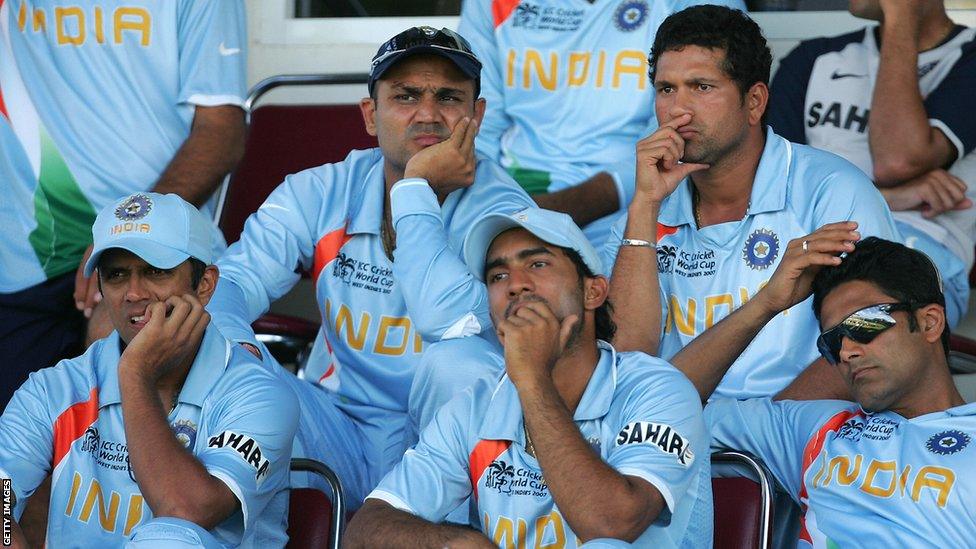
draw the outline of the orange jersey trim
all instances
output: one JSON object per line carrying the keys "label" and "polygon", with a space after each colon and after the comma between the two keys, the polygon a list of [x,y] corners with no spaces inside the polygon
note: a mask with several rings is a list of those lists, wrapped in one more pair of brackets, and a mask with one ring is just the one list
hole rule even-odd
{"label": "orange jersey trim", "polygon": [[316,244],[314,253],[313,270],[313,280],[316,284],[320,273],[324,267],[338,256],[339,251],[351,238],[346,232],[346,228],[344,227],[325,234]]}
{"label": "orange jersey trim", "polygon": [[76,403],[63,412],[55,421],[53,431],[54,451],[52,468],[56,468],[64,457],[68,453],[73,442],[82,436],[90,425],[97,419],[99,406],[97,388],[93,388],[87,401]]}
{"label": "orange jersey trim", "polygon": [[658,223],[657,226],[657,232],[656,239],[659,243],[663,237],[677,233],[678,228],[665,225]]}
{"label": "orange jersey trim", "polygon": [[492,10],[494,21],[494,27],[497,28],[507,19],[519,4],[521,0],[493,0],[492,5]]}
{"label": "orange jersey trim", "polygon": [[476,500],[478,499],[478,482],[485,469],[500,455],[511,446],[511,441],[501,440],[481,440],[474,448],[469,456],[469,468],[471,483],[473,494]]}
{"label": "orange jersey trim", "polygon": [[[799,498],[802,502],[809,497],[802,477],[820,453],[829,433],[838,431],[845,422],[853,417],[863,414],[859,411],[843,411],[830,418],[816,433],[808,442],[804,449],[801,471],[801,484]],[[807,530],[805,520],[806,504],[802,504],[803,512],[800,518],[800,530],[799,535],[800,539],[812,544],[812,538]]]}

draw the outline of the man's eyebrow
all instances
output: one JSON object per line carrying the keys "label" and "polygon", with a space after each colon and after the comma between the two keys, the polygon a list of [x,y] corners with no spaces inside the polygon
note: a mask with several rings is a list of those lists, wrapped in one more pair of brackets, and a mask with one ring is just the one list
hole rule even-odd
{"label": "man's eyebrow", "polygon": [[[553,252],[546,247],[540,245],[540,247],[522,250],[515,256],[519,259],[524,259],[536,255],[554,255]],[[485,271],[486,273],[492,269],[503,265],[509,261],[508,257],[496,257],[487,262],[485,266]]]}

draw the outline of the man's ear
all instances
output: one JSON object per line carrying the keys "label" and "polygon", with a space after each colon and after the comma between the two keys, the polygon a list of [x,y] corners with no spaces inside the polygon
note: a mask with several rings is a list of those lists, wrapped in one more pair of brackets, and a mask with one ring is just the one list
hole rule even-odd
{"label": "man's ear", "polygon": [[932,343],[937,343],[941,341],[942,334],[946,328],[946,320],[944,308],[936,304],[930,304],[920,308],[916,312],[916,318],[918,319],[922,334],[927,342]]}
{"label": "man's ear", "polygon": [[219,269],[214,265],[210,265],[206,267],[195,291],[197,297],[204,306],[206,306],[214,293],[219,277]]}
{"label": "man's ear", "polygon": [[486,111],[486,100],[483,98],[479,98],[475,100],[475,109],[474,118],[477,122],[480,130],[480,127]]}
{"label": "man's ear", "polygon": [[609,288],[608,278],[602,276],[591,277],[584,278],[584,309],[589,310],[595,310],[601,306],[607,300]]}
{"label": "man's ear", "polygon": [[759,124],[768,106],[769,94],[769,90],[766,84],[758,82],[750,87],[745,96],[745,102],[749,112],[749,124],[754,126]]}
{"label": "man's ear", "polygon": [[360,100],[360,107],[363,118],[366,131],[370,136],[376,136],[375,114],[376,106],[375,100],[370,97],[367,97]]}

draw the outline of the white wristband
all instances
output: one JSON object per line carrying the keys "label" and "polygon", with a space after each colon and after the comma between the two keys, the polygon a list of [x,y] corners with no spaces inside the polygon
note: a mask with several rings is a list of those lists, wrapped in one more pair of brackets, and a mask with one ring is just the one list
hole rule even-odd
{"label": "white wristband", "polygon": [[649,248],[656,249],[656,244],[650,242],[646,240],[625,238],[621,240],[620,246],[624,246],[643,247]]}

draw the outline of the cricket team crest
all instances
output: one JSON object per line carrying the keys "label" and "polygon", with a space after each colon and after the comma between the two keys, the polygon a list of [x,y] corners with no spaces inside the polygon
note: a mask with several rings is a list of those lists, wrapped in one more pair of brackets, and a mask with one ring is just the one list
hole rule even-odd
{"label": "cricket team crest", "polygon": [[966,448],[971,441],[971,437],[967,433],[956,430],[949,430],[933,434],[926,442],[926,447],[930,452],[942,455],[950,455],[961,451]]}
{"label": "cricket team crest", "polygon": [[758,229],[749,236],[746,241],[743,250],[743,259],[749,267],[755,270],[763,270],[772,265],[778,256],[779,249],[780,245],[778,237],[775,233],[767,229]]}
{"label": "cricket team crest", "polygon": [[136,194],[131,196],[118,206],[114,212],[116,217],[123,221],[132,221],[144,218],[152,211],[153,204],[150,198],[143,194]]}
{"label": "cricket team crest", "polygon": [[649,9],[647,3],[643,0],[633,0],[622,3],[615,12],[614,17],[614,24],[620,31],[629,32],[636,30],[648,19]]}
{"label": "cricket team crest", "polygon": [[196,424],[189,420],[185,419],[180,419],[172,427],[174,434],[179,442],[186,448],[193,449],[197,436],[197,428]]}

